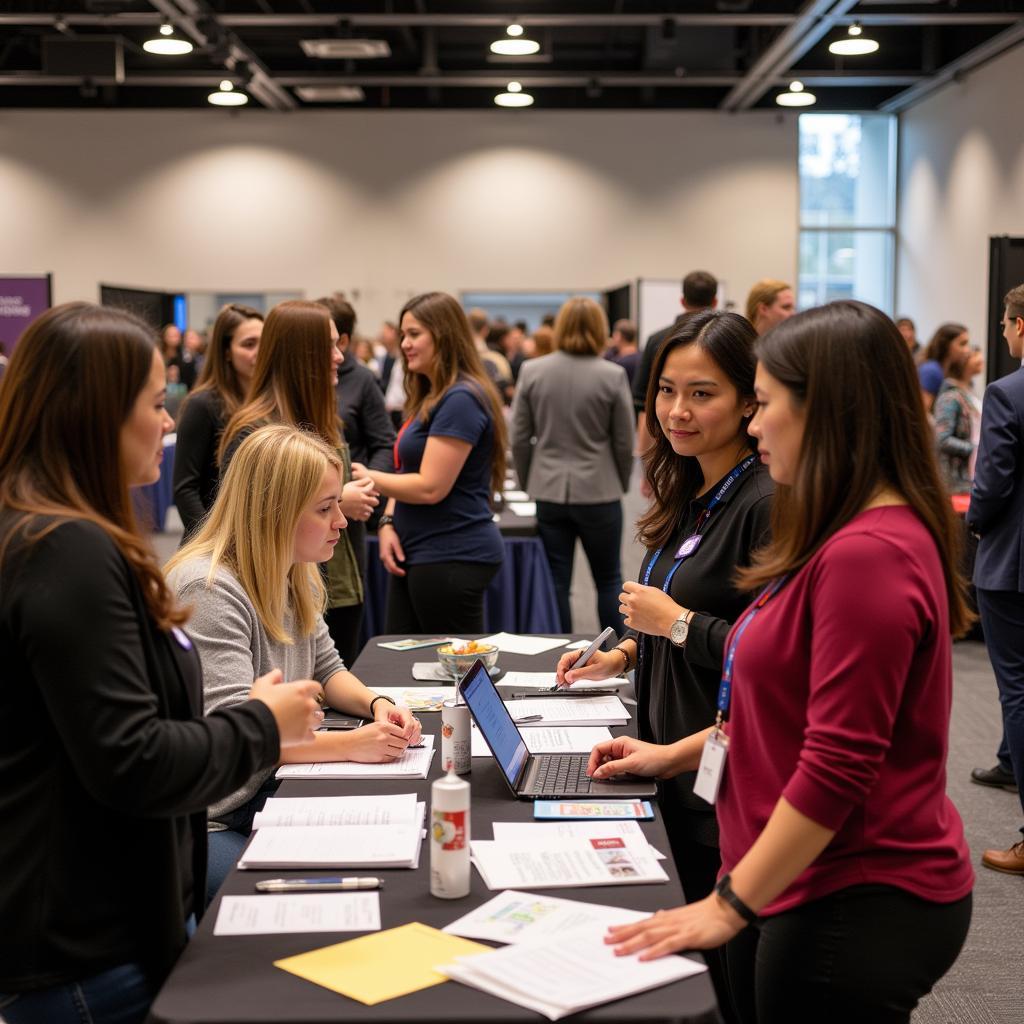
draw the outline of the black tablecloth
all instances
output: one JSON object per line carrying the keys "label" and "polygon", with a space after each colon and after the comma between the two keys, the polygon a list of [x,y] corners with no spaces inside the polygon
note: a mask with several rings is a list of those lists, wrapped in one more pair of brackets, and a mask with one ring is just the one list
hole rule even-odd
{"label": "black tablecloth", "polygon": [[[211,935],[220,897],[214,902],[153,1006],[152,1019],[170,1024],[225,1024],[285,1022],[368,1021],[384,1024],[403,1022],[535,1022],[545,1019],[534,1012],[450,981],[370,1008],[272,967],[273,960],[354,938],[357,933],[300,934],[218,938]],[[387,883],[380,896],[383,929],[414,921],[440,928],[493,897],[473,868],[471,894],[459,900],[439,900],[429,895],[429,847],[425,841],[419,870],[378,870]],[[707,973],[573,1016],[596,1021],[671,1024],[717,1022],[714,996]],[[475,758],[468,780],[472,786],[471,827],[476,838],[491,838],[491,821],[532,821],[532,803],[512,799],[492,759]],[[661,863],[670,879],[669,884],[546,890],[559,897],[652,911],[684,901],[671,857]],[[280,797],[416,792],[429,805],[429,783],[440,774],[440,752],[434,755],[429,780],[360,782],[291,780],[280,785]],[[367,685],[411,685],[411,664],[418,660],[434,660],[433,649],[397,653],[379,648],[376,642],[396,637],[375,637],[352,668]],[[259,878],[312,875],[318,872],[232,872],[221,893],[252,894]],[[505,669],[543,671],[554,665],[560,651],[534,656],[502,654],[499,664]],[[670,851],[661,819],[641,824],[648,840],[663,853]],[[435,749],[440,749],[439,714],[421,714],[425,732],[435,734]]]}

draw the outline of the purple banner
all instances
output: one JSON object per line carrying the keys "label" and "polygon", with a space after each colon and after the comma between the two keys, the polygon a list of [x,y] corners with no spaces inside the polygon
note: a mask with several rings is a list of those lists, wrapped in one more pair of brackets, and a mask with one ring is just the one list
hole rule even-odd
{"label": "purple banner", "polygon": [[40,314],[50,308],[51,296],[51,280],[49,275],[23,276],[12,276],[0,275],[0,341],[9,356],[22,333]]}

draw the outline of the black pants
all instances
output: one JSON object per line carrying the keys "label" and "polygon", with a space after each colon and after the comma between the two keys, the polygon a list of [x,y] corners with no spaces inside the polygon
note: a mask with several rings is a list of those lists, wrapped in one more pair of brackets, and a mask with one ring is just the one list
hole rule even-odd
{"label": "black pants", "polygon": [[824,1024],[907,1024],[918,1002],[953,965],[966,938],[971,916],[971,895],[951,904],[929,903],[893,886],[867,885],[851,887],[766,919],[760,929],[747,928],[725,946],[725,965],[733,1003],[742,1024],[788,1024],[805,1020]]}
{"label": "black pants", "polygon": [[570,597],[576,539],[581,542],[591,570],[597,592],[599,621],[602,628],[611,627],[620,635],[624,629],[623,619],[618,610],[618,598],[623,582],[620,558],[623,518],[621,501],[593,504],[565,504],[537,501],[538,532],[546,553],[552,574],[561,623],[559,628],[564,632],[572,632]]}
{"label": "black pants", "polygon": [[485,633],[484,596],[488,586],[500,568],[500,563],[446,562],[448,563],[405,565],[406,577],[391,576],[388,594],[385,629],[387,633],[408,634],[423,633],[441,636]]}
{"label": "black pants", "polygon": [[328,629],[336,648],[346,667],[350,669],[360,651],[359,638],[363,615],[363,604],[327,609],[324,614]]}

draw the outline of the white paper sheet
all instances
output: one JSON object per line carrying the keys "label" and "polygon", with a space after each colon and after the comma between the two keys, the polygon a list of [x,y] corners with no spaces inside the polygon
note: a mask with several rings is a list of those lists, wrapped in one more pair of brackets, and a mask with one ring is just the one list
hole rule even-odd
{"label": "white paper sheet", "polygon": [[[415,662],[412,667],[412,677],[418,681],[430,681],[446,683],[452,683],[452,677],[444,667],[437,661],[432,662]],[[379,693],[379,690],[373,691]]]}
{"label": "white paper sheet", "polygon": [[492,644],[497,646],[501,651],[514,654],[533,655],[547,652],[563,646],[567,643],[567,638],[552,638],[500,632],[480,640],[480,644]]}
{"label": "white paper sheet", "polygon": [[673,956],[642,962],[637,955],[617,957],[612,946],[604,943],[603,934],[588,926],[571,932],[562,932],[543,942],[510,945],[492,952],[459,958],[451,964],[439,965],[437,969],[448,977],[538,1012],[552,1020],[557,1020],[572,1013],[667,984],[706,971],[706,966],[684,957]]}
{"label": "white paper sheet", "polygon": [[277,894],[246,896],[223,896],[214,928],[214,936],[363,931],[381,930],[379,891],[341,893]]}
{"label": "white paper sheet", "polygon": [[[516,687],[525,690],[550,690],[556,685],[556,677],[554,672],[537,672],[507,671],[500,681],[503,687]],[[628,686],[630,681],[624,677],[619,676],[599,681],[583,681],[575,683],[571,688],[572,692],[594,689],[610,690]]]}
{"label": "white paper sheet", "polygon": [[493,890],[542,888],[667,882],[668,878],[646,841],[617,836],[606,838],[555,840],[542,844],[535,841],[471,840],[471,859],[488,887]]}
{"label": "white paper sheet", "polygon": [[566,698],[551,697],[519,699],[505,702],[510,713],[514,719],[540,714],[541,720],[532,724],[538,726],[625,725],[631,716],[618,696],[596,696],[592,697]]}
{"label": "white paper sheet", "polygon": [[524,502],[529,501],[529,496],[527,492],[516,489],[511,490],[506,490],[504,493],[504,497],[507,502]]}
{"label": "white paper sheet", "polygon": [[[641,842],[645,841],[642,829],[636,821],[625,820],[609,821],[578,821],[567,820],[544,822],[494,822],[492,826],[494,840],[530,841],[545,843],[552,839],[602,838],[617,836],[632,837],[634,841]],[[649,848],[657,860],[664,860],[666,856],[650,845]]]}
{"label": "white paper sheet", "polygon": [[[590,751],[595,744],[611,738],[611,734],[607,727],[597,727],[556,728],[538,727],[522,727],[521,731],[530,753],[585,753]],[[471,733],[471,756],[476,757],[492,756],[484,737],[473,722]]]}
{"label": "white paper sheet", "polygon": [[508,501],[506,507],[515,515],[521,517],[535,517],[537,510],[536,502],[530,501]]}
{"label": "white paper sheet", "polygon": [[261,811],[256,813],[253,823],[254,830],[266,826],[309,827],[326,826],[413,824],[418,820],[416,794],[409,793],[390,795],[289,798],[268,798]]}
{"label": "white paper sheet", "polygon": [[392,762],[377,764],[350,762],[323,762],[286,764],[279,767],[275,775],[281,779],[363,779],[426,778],[434,751],[434,735],[422,735],[422,748],[408,748],[400,758]]}
{"label": "white paper sheet", "polygon": [[479,907],[443,928],[447,932],[465,937],[511,944],[542,941],[556,934],[586,925],[601,934],[610,925],[628,923],[646,918],[649,913],[543,895],[506,890]]}

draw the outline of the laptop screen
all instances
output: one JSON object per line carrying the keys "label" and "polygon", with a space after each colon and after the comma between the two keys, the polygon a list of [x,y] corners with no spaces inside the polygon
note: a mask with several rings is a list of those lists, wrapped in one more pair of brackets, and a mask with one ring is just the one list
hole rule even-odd
{"label": "laptop screen", "polygon": [[481,661],[477,662],[460,685],[460,692],[469,707],[478,727],[486,740],[509,783],[514,789],[528,756],[527,746]]}

